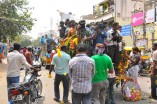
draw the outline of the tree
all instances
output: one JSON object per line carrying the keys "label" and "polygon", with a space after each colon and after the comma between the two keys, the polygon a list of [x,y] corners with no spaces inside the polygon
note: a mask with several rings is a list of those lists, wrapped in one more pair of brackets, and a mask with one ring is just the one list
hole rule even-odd
{"label": "tree", "polygon": [[40,45],[40,41],[41,37],[38,37],[38,38],[32,41],[32,46],[36,47]]}
{"label": "tree", "polygon": [[13,41],[17,35],[21,35],[21,34],[30,30],[31,30],[34,23],[35,19],[31,17],[31,12],[29,11],[33,8],[28,7],[28,2],[25,0],[0,0],[0,41],[6,42],[7,37],[10,37],[11,41]]}
{"label": "tree", "polygon": [[31,37],[27,35],[19,35],[15,37],[13,43],[18,42],[16,43],[20,43],[21,47],[25,47],[33,45],[32,44],[32,37]]}

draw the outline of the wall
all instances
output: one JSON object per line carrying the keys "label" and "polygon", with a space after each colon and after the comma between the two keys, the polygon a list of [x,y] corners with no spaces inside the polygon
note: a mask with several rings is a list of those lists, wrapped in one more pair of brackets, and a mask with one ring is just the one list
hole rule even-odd
{"label": "wall", "polygon": [[[115,0],[116,6],[116,21],[120,23],[121,26],[131,24],[131,21],[132,11],[137,10],[139,10],[140,7],[142,11],[143,7],[143,2],[138,2],[130,0]],[[126,46],[133,46],[133,41],[132,36],[124,36],[123,38],[124,42],[125,40]]]}
{"label": "wall", "polygon": [[[156,27],[154,23],[149,23],[151,24],[146,24],[146,37],[148,40],[148,46],[146,47],[151,48],[152,46],[152,33],[150,27],[153,27],[155,31],[154,30],[155,34],[154,32],[155,39],[157,39],[157,35],[155,35],[157,32],[157,25]],[[137,39],[142,39],[143,38],[143,34],[142,30],[143,26],[141,25],[139,26],[137,26],[133,28],[134,32],[139,31],[139,35],[137,35]]]}

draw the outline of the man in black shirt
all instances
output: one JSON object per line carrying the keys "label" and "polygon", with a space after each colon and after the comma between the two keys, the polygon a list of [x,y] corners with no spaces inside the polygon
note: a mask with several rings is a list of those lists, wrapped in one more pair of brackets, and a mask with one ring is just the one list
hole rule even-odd
{"label": "man in black shirt", "polygon": [[66,27],[65,29],[64,22],[62,20],[60,23],[60,27],[59,31],[60,35],[60,38],[65,38],[65,33]]}

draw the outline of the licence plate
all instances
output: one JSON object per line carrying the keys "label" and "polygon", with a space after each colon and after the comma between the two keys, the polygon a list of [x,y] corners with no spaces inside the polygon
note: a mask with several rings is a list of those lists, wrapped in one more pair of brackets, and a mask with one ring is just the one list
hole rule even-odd
{"label": "licence plate", "polygon": [[12,96],[12,101],[18,101],[23,99],[22,94],[18,95]]}

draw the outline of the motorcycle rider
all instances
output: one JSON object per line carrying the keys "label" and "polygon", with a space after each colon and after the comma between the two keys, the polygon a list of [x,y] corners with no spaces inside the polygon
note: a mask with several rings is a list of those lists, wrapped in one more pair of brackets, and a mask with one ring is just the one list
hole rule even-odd
{"label": "motorcycle rider", "polygon": [[[21,45],[17,43],[14,43],[13,47],[14,49],[12,52],[8,53],[7,58],[8,63],[7,70],[7,86],[9,89],[10,85],[12,85],[14,83],[19,83],[20,77],[20,70],[23,66],[23,64],[26,68],[30,69],[32,68],[31,66],[26,60],[25,56],[19,52],[21,47]],[[9,101],[9,104],[12,104],[12,102],[10,98],[9,99],[9,95],[8,97]],[[8,91],[8,95],[10,94],[10,91]]]}
{"label": "motorcycle rider", "polygon": [[30,47],[28,47],[25,53],[25,55],[27,62],[31,65],[33,65],[33,61],[32,52],[32,48]]}

